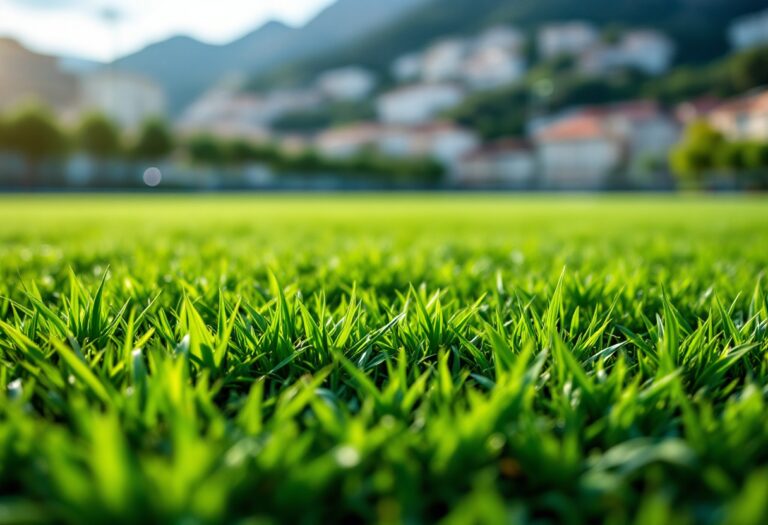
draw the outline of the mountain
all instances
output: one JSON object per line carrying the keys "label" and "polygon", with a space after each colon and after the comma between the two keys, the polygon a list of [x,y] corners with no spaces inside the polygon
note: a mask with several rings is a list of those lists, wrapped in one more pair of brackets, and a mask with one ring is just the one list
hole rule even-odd
{"label": "mountain", "polygon": [[339,53],[328,53],[305,60],[284,65],[253,81],[254,86],[280,82],[303,82],[325,69],[351,63],[361,64],[385,72],[393,60],[406,53],[421,49],[437,38],[448,35],[470,34],[492,25],[502,23],[512,24],[531,33],[541,24],[561,20],[578,19],[592,22],[604,27],[648,26],[667,32],[675,41],[678,48],[678,60],[683,63],[698,63],[710,61],[728,51],[726,30],[730,21],[739,16],[764,9],[766,0],[482,0],[433,0],[374,32],[368,33]]}
{"label": "mountain", "polygon": [[302,60],[338,49],[401,18],[406,13],[425,4],[430,0],[338,0],[302,27],[295,28],[273,21],[226,45],[212,45],[187,37],[177,37],[151,45],[141,51],[118,60],[116,66],[124,70],[144,75],[158,82],[166,91],[173,113],[180,111],[207,89],[229,75],[254,75],[287,62]]}

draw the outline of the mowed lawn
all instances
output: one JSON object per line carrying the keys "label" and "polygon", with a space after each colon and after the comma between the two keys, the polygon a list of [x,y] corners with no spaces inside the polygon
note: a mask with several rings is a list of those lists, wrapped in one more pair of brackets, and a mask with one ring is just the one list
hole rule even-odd
{"label": "mowed lawn", "polygon": [[307,523],[517,523],[768,524],[768,234],[768,200],[760,197],[400,195],[350,195],[336,196],[0,196],[0,523]]}

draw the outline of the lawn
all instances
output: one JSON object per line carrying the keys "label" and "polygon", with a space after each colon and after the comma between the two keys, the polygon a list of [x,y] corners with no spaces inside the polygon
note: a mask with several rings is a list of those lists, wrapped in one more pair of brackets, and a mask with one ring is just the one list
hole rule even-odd
{"label": "lawn", "polygon": [[8,196],[0,197],[0,523],[240,523],[244,524],[441,523],[768,524],[768,199],[753,197],[587,197],[410,195],[406,196]]}

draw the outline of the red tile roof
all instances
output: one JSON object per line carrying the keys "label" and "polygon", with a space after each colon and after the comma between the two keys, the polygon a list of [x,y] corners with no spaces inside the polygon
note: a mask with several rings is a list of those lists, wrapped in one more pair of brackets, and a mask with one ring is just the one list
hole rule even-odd
{"label": "red tile roof", "polygon": [[606,137],[607,133],[601,117],[588,113],[583,113],[567,118],[556,123],[540,131],[537,135],[537,139],[543,142],[555,142],[564,141],[587,140]]}

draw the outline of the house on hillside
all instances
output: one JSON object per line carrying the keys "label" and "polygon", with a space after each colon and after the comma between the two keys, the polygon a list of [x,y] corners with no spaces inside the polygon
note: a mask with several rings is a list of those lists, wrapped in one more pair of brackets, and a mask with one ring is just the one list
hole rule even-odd
{"label": "house on hillside", "polygon": [[320,75],[317,81],[317,89],[326,97],[332,100],[339,101],[357,101],[362,100],[369,96],[375,88],[377,83],[375,75],[371,72],[363,68],[350,66],[350,67],[341,68],[327,71]]}
{"label": "house on hillside", "polygon": [[166,113],[166,99],[165,94],[161,87],[149,79],[135,74],[114,70],[102,69],[86,75],[81,80],[79,109],[84,112],[91,111],[98,111],[108,116],[124,128],[135,131],[147,118],[162,116]]}
{"label": "house on hillside", "polygon": [[393,77],[400,83],[404,83],[413,82],[417,80],[421,77],[422,71],[423,56],[419,53],[409,53],[398,58],[394,61],[390,69]]}
{"label": "house on hillside", "polygon": [[525,37],[523,33],[515,28],[508,26],[493,26],[481,33],[474,41],[474,47],[479,49],[488,48],[504,49],[516,53],[522,53],[525,43]]}
{"label": "house on hillside", "polygon": [[389,126],[384,129],[379,139],[378,148],[382,154],[395,157],[426,157],[431,158],[439,162],[451,172],[456,169],[461,158],[470,151],[476,148],[479,143],[479,138],[475,132],[457,125],[451,122],[433,122],[416,126]]}
{"label": "house on hillside", "polygon": [[373,150],[377,148],[383,133],[384,127],[376,123],[364,122],[325,130],[315,137],[314,145],[318,152],[325,156],[333,158],[349,158],[368,149]]}
{"label": "house on hillside", "polygon": [[268,125],[270,121],[264,98],[254,94],[249,94],[217,89],[207,93],[191,105],[184,113],[177,123],[177,128],[180,133],[187,135],[198,133],[209,133],[228,138],[240,138],[258,141],[269,138]]}
{"label": "house on hillside", "polygon": [[442,40],[431,46],[425,51],[422,59],[421,72],[421,77],[425,82],[436,83],[454,80],[460,78],[464,61],[470,49],[470,43],[463,39],[454,38]]}
{"label": "house on hillside", "polygon": [[707,117],[709,124],[722,133],[730,140],[768,141],[768,89],[764,88],[725,102],[710,111]]}
{"label": "house on hillside", "polygon": [[614,45],[600,44],[586,51],[579,59],[579,67],[582,72],[591,75],[602,75],[617,70],[630,68],[651,75],[659,75],[665,73],[671,66],[675,50],[674,45],[670,39],[658,31],[645,30],[629,31]]}
{"label": "house on hillside", "polygon": [[385,125],[374,123],[360,123],[327,130],[319,134],[315,140],[315,148],[324,155],[336,158],[348,158],[366,151],[375,152],[385,156],[397,158],[430,158],[439,162],[449,170],[456,168],[459,159],[469,151],[477,147],[479,140],[475,133],[449,122],[435,122],[427,124],[414,126],[394,125]]}
{"label": "house on hillside", "polygon": [[535,138],[541,165],[542,186],[551,189],[600,189],[605,185],[609,177],[620,168],[623,157],[623,149],[620,139],[605,126],[600,116],[583,113],[564,120],[539,131]]}
{"label": "house on hillside", "polygon": [[684,126],[698,120],[706,119],[712,111],[718,107],[723,103],[721,99],[711,96],[705,96],[686,101],[679,104],[674,108],[674,116],[678,123]]}
{"label": "house on hillside", "polygon": [[600,36],[598,31],[593,25],[580,21],[573,21],[546,25],[539,29],[537,37],[539,53],[541,57],[548,59],[560,56],[577,56],[591,48],[599,42]]}
{"label": "house on hillside", "polygon": [[502,47],[482,46],[472,51],[463,63],[461,77],[470,88],[478,90],[485,90],[492,89],[513,83],[519,80],[526,74],[526,60],[517,52]]}
{"label": "house on hillside", "polygon": [[264,140],[269,138],[271,123],[286,113],[312,109],[318,107],[324,99],[318,92],[311,90],[278,90],[265,94],[243,92],[236,89],[219,88],[210,91],[202,96],[187,109],[177,123],[179,131],[186,134],[204,132],[234,138],[245,138],[251,140]]}
{"label": "house on hillside", "polygon": [[570,113],[567,117],[553,121],[552,125],[540,127],[535,136],[540,158],[543,184],[551,188],[580,189],[594,189],[604,187],[614,178],[626,181],[641,179],[649,164],[665,160],[670,148],[679,140],[680,127],[652,101],[635,101],[626,103],[589,107]]}
{"label": "house on hillside", "polygon": [[730,41],[732,46],[735,50],[741,50],[764,45],[768,45],[768,8],[766,10],[742,17],[734,21],[731,25],[728,32]]}
{"label": "house on hillside", "polygon": [[529,142],[517,139],[503,139],[479,147],[469,152],[462,157],[453,182],[462,187],[494,187],[520,189],[530,189],[536,186],[537,162],[536,155],[533,145]]}
{"label": "house on hillside", "polygon": [[380,96],[376,102],[378,116],[381,122],[389,124],[417,125],[427,123],[435,119],[439,114],[460,104],[464,98],[464,91],[458,86],[448,83],[425,83],[406,86],[388,92]]}

